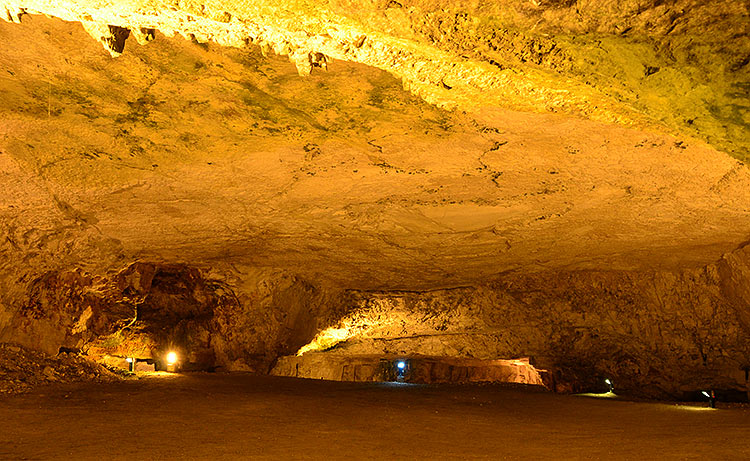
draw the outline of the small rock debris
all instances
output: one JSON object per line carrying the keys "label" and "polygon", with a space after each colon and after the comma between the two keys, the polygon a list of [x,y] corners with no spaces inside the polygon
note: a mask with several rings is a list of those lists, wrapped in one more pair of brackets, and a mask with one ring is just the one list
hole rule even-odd
{"label": "small rock debris", "polygon": [[107,382],[119,379],[116,375],[101,365],[75,352],[66,352],[61,348],[62,352],[53,357],[37,351],[13,344],[5,343],[0,343],[0,394],[15,394],[28,392],[39,386],[59,382],[79,382],[86,381]]}

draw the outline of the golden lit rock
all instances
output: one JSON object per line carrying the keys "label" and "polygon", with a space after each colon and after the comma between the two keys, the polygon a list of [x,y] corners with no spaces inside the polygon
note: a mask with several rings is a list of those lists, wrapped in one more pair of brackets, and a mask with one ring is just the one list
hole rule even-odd
{"label": "golden lit rock", "polygon": [[[750,14],[744,2],[646,1],[497,1],[369,0],[220,2],[216,1],[0,0],[0,269],[0,340],[54,355],[79,351],[130,376],[143,369],[222,370],[361,381],[390,375],[394,360],[412,360],[420,382],[481,381],[526,382],[562,392],[590,391],[611,378],[623,393],[678,399],[707,388],[743,394],[748,387],[750,316],[750,173],[746,165],[750,148]],[[35,359],[33,383],[63,379],[47,361]]]}

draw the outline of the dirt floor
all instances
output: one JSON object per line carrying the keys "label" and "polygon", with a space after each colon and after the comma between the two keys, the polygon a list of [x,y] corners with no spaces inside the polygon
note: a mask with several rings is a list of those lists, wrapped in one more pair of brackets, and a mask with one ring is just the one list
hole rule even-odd
{"label": "dirt floor", "polygon": [[138,380],[107,383],[52,384],[27,394],[0,396],[0,459],[352,459],[647,459],[750,459],[750,411],[747,407],[711,409],[672,404],[631,402],[552,394],[535,390],[492,386],[428,386],[329,382],[238,374],[158,375]]}

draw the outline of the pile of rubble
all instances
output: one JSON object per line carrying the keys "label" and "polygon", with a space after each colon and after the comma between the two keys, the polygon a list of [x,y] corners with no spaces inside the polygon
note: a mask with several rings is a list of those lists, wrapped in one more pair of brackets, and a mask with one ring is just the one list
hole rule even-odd
{"label": "pile of rubble", "polygon": [[29,392],[32,388],[42,385],[61,382],[79,382],[84,381],[107,382],[119,379],[116,375],[97,363],[89,360],[85,357],[75,353],[61,353],[56,356],[49,356],[42,353],[13,344],[0,343],[0,394],[11,394]]}

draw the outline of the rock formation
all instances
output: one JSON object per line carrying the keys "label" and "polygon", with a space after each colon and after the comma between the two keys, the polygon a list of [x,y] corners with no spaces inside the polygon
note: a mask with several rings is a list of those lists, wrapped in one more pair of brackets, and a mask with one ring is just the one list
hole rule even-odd
{"label": "rock formation", "polygon": [[0,127],[0,340],[55,354],[60,347],[83,348],[93,356],[155,356],[175,347],[196,368],[269,372],[278,358],[304,349],[347,355],[409,354],[483,360],[525,357],[554,375],[559,389],[582,390],[608,376],[624,389],[645,395],[671,396],[708,387],[745,390],[750,357],[750,170],[750,13],[746,2],[682,0],[623,1],[509,0],[486,2],[417,0],[229,1],[0,0]]}

